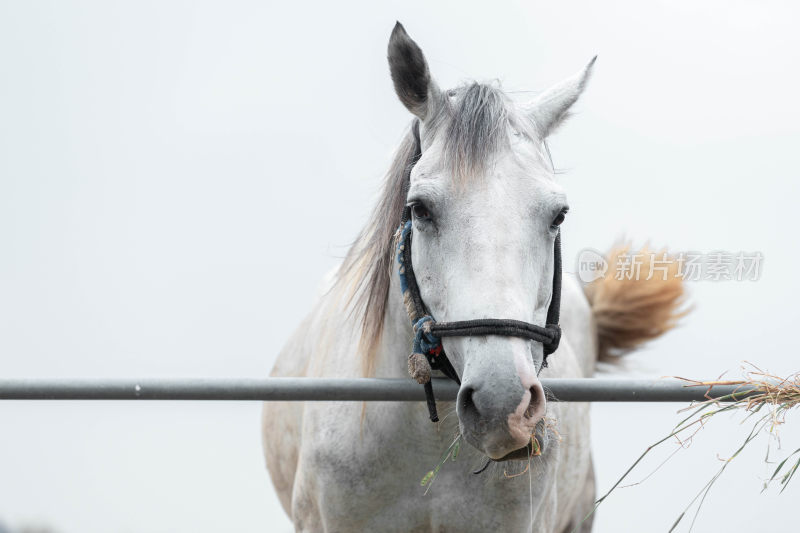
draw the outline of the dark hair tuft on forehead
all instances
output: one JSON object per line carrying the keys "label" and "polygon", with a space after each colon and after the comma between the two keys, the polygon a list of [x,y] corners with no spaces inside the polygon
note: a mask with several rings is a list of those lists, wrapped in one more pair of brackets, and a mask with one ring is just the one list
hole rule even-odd
{"label": "dark hair tuft on forehead", "polygon": [[479,174],[485,170],[496,154],[508,146],[509,142],[508,133],[512,115],[509,111],[510,102],[500,89],[489,84],[471,83],[456,90],[453,94],[448,117],[443,129],[444,141],[444,161],[454,178],[460,181],[466,180],[469,176]]}

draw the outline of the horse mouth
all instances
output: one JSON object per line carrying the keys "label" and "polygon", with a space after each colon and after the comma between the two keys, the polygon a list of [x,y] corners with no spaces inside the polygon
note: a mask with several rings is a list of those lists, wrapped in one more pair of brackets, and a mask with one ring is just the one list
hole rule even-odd
{"label": "horse mouth", "polygon": [[525,446],[513,451],[500,458],[493,460],[499,462],[514,460],[526,460],[530,457],[534,456],[533,449],[533,445],[531,441]]}
{"label": "horse mouth", "polygon": [[541,421],[536,427],[542,431],[535,431],[527,445],[512,451],[498,459],[493,460],[497,462],[501,462],[515,460],[527,460],[530,458],[542,455],[548,440],[547,430]]}

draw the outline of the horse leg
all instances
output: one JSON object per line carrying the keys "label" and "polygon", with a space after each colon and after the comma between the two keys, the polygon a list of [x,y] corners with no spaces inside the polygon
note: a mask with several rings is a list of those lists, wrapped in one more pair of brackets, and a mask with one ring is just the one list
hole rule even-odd
{"label": "horse leg", "polygon": [[[262,409],[262,442],[266,465],[283,508],[289,517],[292,518],[292,498],[298,465],[299,451],[301,444],[301,432],[304,409],[304,404],[297,402],[265,402]],[[286,347],[280,353],[271,373],[272,377],[304,377],[312,349],[305,342],[305,331],[308,327],[308,317],[293,334]]]}
{"label": "horse leg", "polygon": [[318,505],[313,482],[303,471],[306,464],[302,461],[298,464],[296,476],[291,497],[291,515],[296,533],[317,533],[325,530],[322,520],[321,511]]}
{"label": "horse leg", "polygon": [[284,510],[291,519],[292,515],[292,496],[297,468],[300,437],[300,429],[299,425],[302,418],[302,404],[283,402],[265,402],[262,411],[262,435],[266,465],[275,489]]}
{"label": "horse leg", "polygon": [[587,517],[593,510],[595,504],[596,490],[593,462],[590,458],[590,460],[581,494],[578,501],[575,512],[572,519],[562,533],[571,533],[574,531],[577,533],[591,533],[593,525],[594,514]]}

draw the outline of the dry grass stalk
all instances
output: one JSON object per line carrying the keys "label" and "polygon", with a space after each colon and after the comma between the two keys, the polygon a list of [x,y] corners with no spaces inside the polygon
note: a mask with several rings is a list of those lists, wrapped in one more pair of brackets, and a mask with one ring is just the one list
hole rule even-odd
{"label": "dry grass stalk", "polygon": [[[674,522],[669,531],[673,532],[694,504],[698,503],[689,530],[691,531],[704,501],[711,488],[727,467],[758,435],[765,433],[777,439],[777,428],[785,422],[786,414],[800,403],[800,372],[784,378],[764,372],[752,365],[742,380],[726,380],[700,381],[677,377],[690,387],[707,387],[706,401],[695,403],[679,412],[690,412],[669,434],[648,447],[603,496],[596,501],[593,509],[584,519],[589,518],[599,506],[629,475],[651,450],[672,439],[676,439],[682,448],[686,447],[697,433],[710,418],[723,412],[738,411],[745,414],[745,421],[755,419],[748,435],[734,453],[724,460],[722,467],[700,490]],[[779,482],[782,493],[800,467],[800,447],[783,458],[777,465],[771,476],[764,484],[763,491],[773,482]],[[736,386],[734,393],[713,399],[710,394],[717,386]],[[766,458],[769,463],[769,449]]]}

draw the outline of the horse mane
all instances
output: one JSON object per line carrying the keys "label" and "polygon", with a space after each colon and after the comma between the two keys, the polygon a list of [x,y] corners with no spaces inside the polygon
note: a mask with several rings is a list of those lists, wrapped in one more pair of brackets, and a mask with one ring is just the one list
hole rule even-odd
{"label": "horse mane", "polygon": [[415,139],[413,133],[409,128],[395,153],[389,169],[386,174],[378,203],[373,209],[367,224],[360,232],[345,258],[337,273],[332,290],[342,291],[346,306],[355,317],[360,317],[362,330],[358,350],[362,357],[362,369],[365,376],[370,376],[374,371],[374,355],[382,334],[393,263],[392,242],[394,233],[401,222],[408,187],[407,176],[408,169],[412,165],[415,152]]}
{"label": "horse mane", "polygon": [[[362,358],[362,371],[365,376],[371,376],[374,372],[377,348],[381,340],[394,262],[393,237],[400,223],[408,192],[410,167],[415,163],[416,141],[413,131],[409,128],[396,151],[384,181],[379,200],[371,213],[368,223],[360,232],[337,273],[332,289],[339,293],[351,315],[361,320],[361,337],[358,350]],[[493,84],[471,83],[442,94],[442,101],[436,116],[426,122],[426,136],[443,136],[443,165],[457,181],[463,182],[470,176],[479,175],[490,163],[495,155],[510,144],[507,128],[532,139],[537,139],[533,123],[516,114],[507,96]]]}

